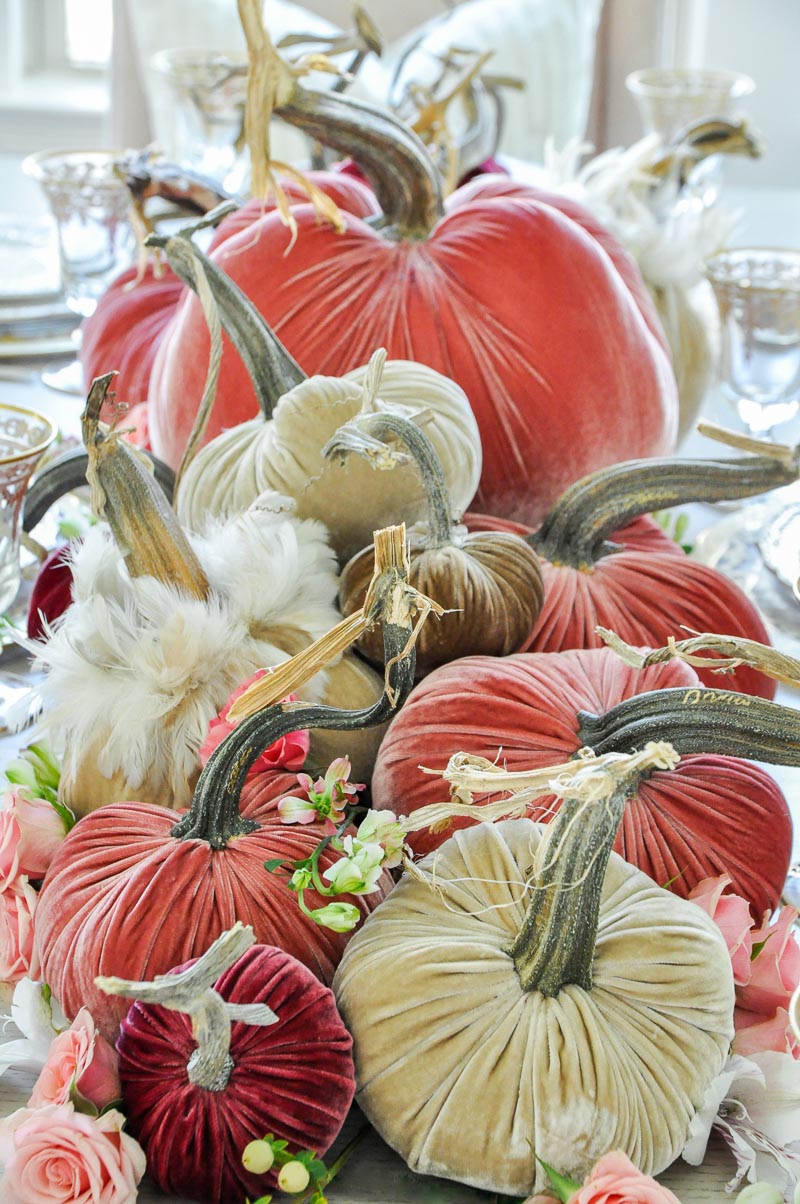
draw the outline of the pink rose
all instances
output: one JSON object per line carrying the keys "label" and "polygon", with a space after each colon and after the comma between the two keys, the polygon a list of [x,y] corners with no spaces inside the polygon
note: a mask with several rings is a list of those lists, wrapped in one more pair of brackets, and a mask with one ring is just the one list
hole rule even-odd
{"label": "pink rose", "polygon": [[78,1113],[69,1105],[53,1105],[33,1110],[21,1109],[0,1123],[0,1158],[6,1169],[0,1187],[0,1204],[131,1204],[137,1198],[137,1185],[145,1172],[145,1156],[137,1142],[121,1130],[125,1120],[120,1112],[112,1110],[97,1118]]}
{"label": "pink rose", "polygon": [[100,1110],[121,1097],[122,1093],[118,1070],[118,1060],[116,1052],[102,1036],[96,1032],[94,1021],[88,1009],[82,1008],[69,1029],[57,1035],[52,1041],[46,1062],[35,1084],[28,1105],[31,1109],[51,1104],[68,1104],[73,1081],[78,1092]]}
{"label": "pink rose", "polygon": [[19,876],[19,853],[20,831],[18,823],[11,812],[0,810],[0,890],[4,890],[15,882]]}
{"label": "pink rose", "polygon": [[799,914],[793,909],[785,906],[774,924],[765,923],[751,935],[754,948],[764,944],[752,960],[750,980],[737,994],[737,1004],[748,1011],[757,1013],[762,1016],[772,1016],[778,1008],[788,1008],[791,997],[800,980],[800,949],[792,931],[792,926]]}
{"label": "pink rose", "polygon": [[764,1016],[735,1007],[734,1014],[735,1035],[731,1051],[744,1057],[767,1051],[792,1054],[796,1058],[800,1058],[800,1048],[794,1036],[787,1010],[779,1007],[772,1016]]}
{"label": "pink rose", "polygon": [[[280,738],[265,750],[251,768],[250,773],[271,769],[283,768],[291,771],[300,770],[308,753],[310,743],[308,731],[300,730]],[[231,707],[252,683],[266,675],[267,669],[261,669],[239,686],[231,695],[216,717],[210,721],[206,739],[199,750],[199,760],[204,766],[218,745],[234,730],[235,724],[228,721],[227,716]],[[284,701],[296,701],[296,695],[289,695]]]}
{"label": "pink rose", "polygon": [[591,1171],[582,1188],[570,1198],[570,1204],[656,1204],[681,1204],[672,1192],[638,1170],[622,1151],[613,1151],[600,1159]]}
{"label": "pink rose", "polygon": [[23,875],[0,892],[0,981],[11,983],[28,976],[35,979],[39,976],[39,964],[34,947],[34,913],[38,896]]}
{"label": "pink rose", "polygon": [[751,932],[752,919],[748,902],[739,896],[723,893],[733,880],[727,875],[723,875],[716,878],[707,878],[699,882],[687,897],[703,908],[719,927],[725,940],[731,959],[735,985],[740,986],[749,982],[751,974],[751,957],[754,938]]}
{"label": "pink rose", "polygon": [[11,815],[19,828],[18,858],[20,872],[33,879],[43,878],[56,851],[66,835],[63,820],[51,803],[45,799],[27,797],[23,790],[17,789],[6,794],[3,800],[1,818]]}

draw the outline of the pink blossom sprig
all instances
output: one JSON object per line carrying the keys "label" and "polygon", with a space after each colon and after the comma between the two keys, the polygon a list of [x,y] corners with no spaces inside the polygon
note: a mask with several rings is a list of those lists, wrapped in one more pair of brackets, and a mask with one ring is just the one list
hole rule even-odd
{"label": "pink blossom sprig", "polygon": [[309,775],[302,773],[297,775],[299,784],[305,796],[285,796],[277,806],[282,822],[304,824],[321,821],[328,823],[332,831],[343,821],[347,807],[356,794],[366,789],[364,783],[350,783],[351,763],[346,756],[334,760],[329,766],[324,776],[314,781]]}
{"label": "pink blossom sprig", "polygon": [[[347,801],[365,786],[349,782],[351,767],[348,757],[335,759],[323,777],[314,782],[306,775],[298,775],[307,797],[286,796],[277,806],[285,823],[307,823],[323,821],[329,830],[308,858],[292,862],[276,859],[266,862],[265,867],[271,872],[283,870],[289,873],[288,887],[297,894],[300,910],[317,924],[341,933],[353,930],[361,917],[359,909],[353,904],[340,900],[335,896],[369,894],[380,889],[380,879],[384,870],[400,864],[403,854],[405,829],[391,811],[368,811],[355,832],[350,831],[355,812],[346,810]],[[321,873],[319,863],[321,855],[329,846],[343,855]],[[310,908],[304,898],[305,890],[313,889],[319,896],[335,900],[317,908]]]}

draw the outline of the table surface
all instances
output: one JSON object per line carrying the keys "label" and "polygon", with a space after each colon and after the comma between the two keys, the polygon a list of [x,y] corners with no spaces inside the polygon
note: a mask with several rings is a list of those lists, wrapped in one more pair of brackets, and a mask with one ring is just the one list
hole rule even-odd
{"label": "table surface", "polygon": [[[332,1204],[478,1204],[491,1199],[485,1193],[437,1179],[413,1175],[398,1156],[371,1131],[326,1193]],[[800,245],[800,203],[794,190],[751,190],[745,194],[733,194],[732,202],[745,205],[744,219],[736,239],[737,243]],[[40,382],[41,365],[0,363],[0,402],[36,408],[54,418],[65,432],[77,433],[82,400],[55,393]],[[713,1147],[701,1168],[691,1168],[679,1161],[659,1178],[685,1204],[717,1204],[725,1198],[724,1185],[734,1172],[733,1161],[722,1147]],[[16,1069],[0,1077],[0,1113],[5,1114],[26,1103],[34,1076]],[[779,782],[793,810],[796,823],[794,859],[800,857],[800,769],[769,766],[769,770]],[[16,177],[16,163],[0,155],[0,168],[11,170],[11,207],[20,212],[29,202],[34,213],[42,212],[38,199],[24,193],[27,184]],[[694,533],[720,516],[710,507],[687,507]],[[710,397],[703,415],[731,426],[731,415],[716,396]],[[22,743],[21,737],[0,738],[0,769]],[[363,1120],[355,1108],[332,1155],[356,1132]],[[693,435],[686,440],[681,451],[688,455],[708,453],[708,443]],[[142,1204],[157,1204],[165,1198],[146,1182],[138,1194]],[[781,687],[778,700],[798,706],[800,694]],[[8,649],[2,656],[2,667],[19,668]],[[187,1199],[179,1199],[176,1204],[194,1204]]]}

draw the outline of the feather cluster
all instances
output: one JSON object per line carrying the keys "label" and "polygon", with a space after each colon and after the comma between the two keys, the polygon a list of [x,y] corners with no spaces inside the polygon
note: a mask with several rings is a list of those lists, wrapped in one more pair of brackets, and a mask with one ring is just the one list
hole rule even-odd
{"label": "feather cluster", "polygon": [[[172,585],[149,577],[130,578],[107,526],[94,527],[72,553],[73,605],[34,647],[37,666],[46,672],[41,688],[50,737],[64,748],[63,785],[68,789],[90,747],[99,772],[108,779],[120,771],[134,790],[146,782],[172,796],[174,806],[187,805],[199,766],[198,751],[207,734],[207,726],[234,688],[258,668],[277,666],[298,648],[324,635],[338,620],[336,563],[321,522],[298,519],[276,507],[275,495],[269,495],[232,520],[214,522],[191,540],[211,587],[207,600],[192,599]],[[304,698],[317,701],[325,684],[324,674],[317,674],[299,691]]]}

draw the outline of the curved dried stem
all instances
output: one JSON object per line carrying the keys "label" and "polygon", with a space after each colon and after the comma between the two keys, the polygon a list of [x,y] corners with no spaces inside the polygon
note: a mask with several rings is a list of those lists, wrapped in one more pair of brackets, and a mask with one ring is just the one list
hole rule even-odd
{"label": "curved dried stem", "polygon": [[[612,631],[599,626],[594,629],[604,642],[629,666],[639,669],[677,659],[697,668],[707,668],[721,675],[730,674],[743,665],[763,672],[767,676],[786,685],[800,686],[800,661],[771,647],[746,638],[708,633],[698,633],[682,640],[670,636],[666,645],[645,653],[627,643]],[[703,655],[704,651],[716,655]]]}

